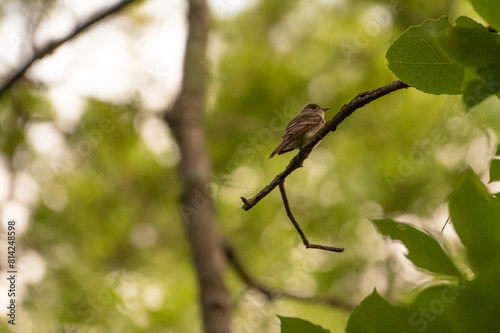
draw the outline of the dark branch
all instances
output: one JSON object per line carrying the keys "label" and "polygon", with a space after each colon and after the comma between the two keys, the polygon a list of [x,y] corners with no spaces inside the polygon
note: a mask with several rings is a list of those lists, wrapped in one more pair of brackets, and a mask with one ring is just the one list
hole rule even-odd
{"label": "dark branch", "polygon": [[448,223],[450,223],[450,221],[451,217],[449,215],[447,219],[441,230],[441,234],[443,234],[444,230]]}
{"label": "dark branch", "polygon": [[31,66],[37,61],[50,54],[59,47],[72,39],[93,25],[118,12],[122,9],[139,0],[122,0],[116,4],[94,14],[85,21],[75,27],[71,33],[64,37],[50,41],[40,48],[36,50],[32,57],[19,67],[11,72],[0,86],[0,96],[13,86],[18,80],[22,78]]}
{"label": "dark branch", "polygon": [[306,248],[311,248],[318,249],[335,252],[343,252],[345,248],[341,248],[319,245],[310,243],[305,235],[301,229],[298,223],[295,219],[291,211],[287,197],[284,185],[284,181],[279,184],[279,187],[284,205],[286,211],[289,218],[301,237],[304,244]]}
{"label": "dark branch", "polygon": [[490,32],[495,33],[499,33],[497,32],[499,31],[494,28],[490,26],[487,26],[487,28]]}
{"label": "dark branch", "polygon": [[291,299],[303,301],[311,303],[322,304],[350,311],[354,309],[354,305],[338,298],[326,296],[317,296],[307,297],[266,286],[255,279],[245,268],[237,257],[233,248],[226,243],[224,246],[225,253],[229,263],[243,282],[250,288],[257,290],[265,296],[268,300],[272,301],[284,297]]}
{"label": "dark branch", "polygon": [[241,198],[244,204],[242,208],[245,210],[249,210],[259,202],[263,198],[269,194],[274,188],[284,181],[285,178],[295,170],[301,167],[304,161],[309,155],[315,145],[325,137],[328,133],[336,130],[338,125],[341,123],[356,110],[377,99],[390,93],[400,89],[408,88],[408,85],[400,81],[395,81],[377,89],[367,92],[360,93],[352,100],[348,104],[344,105],[338,113],[326,123],[324,127],[318,131],[318,132],[307,145],[302,148],[299,152],[290,162],[284,171],[277,175],[272,181],[253,197],[249,199],[242,197]]}

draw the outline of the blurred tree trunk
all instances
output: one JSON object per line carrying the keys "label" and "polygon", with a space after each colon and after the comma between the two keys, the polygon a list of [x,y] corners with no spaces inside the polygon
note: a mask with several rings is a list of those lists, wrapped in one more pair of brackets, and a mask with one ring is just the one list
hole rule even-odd
{"label": "blurred tree trunk", "polygon": [[206,333],[223,333],[231,331],[231,303],[230,294],[225,284],[224,277],[226,263],[222,243],[222,238],[217,225],[215,211],[212,199],[209,192],[210,163],[206,146],[206,136],[204,126],[204,120],[206,81],[206,49],[209,26],[208,8],[205,0],[190,0],[188,21],[189,31],[184,62],[184,74],[181,92],[171,110],[167,112],[165,118],[172,131],[180,150],[181,158],[179,170],[183,191],[180,209],[183,217],[198,279],[202,314]]}

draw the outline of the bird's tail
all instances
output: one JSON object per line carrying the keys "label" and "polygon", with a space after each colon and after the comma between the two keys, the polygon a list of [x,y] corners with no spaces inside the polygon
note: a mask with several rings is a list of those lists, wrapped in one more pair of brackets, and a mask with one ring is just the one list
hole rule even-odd
{"label": "bird's tail", "polygon": [[280,147],[279,147],[275,149],[271,154],[269,158],[270,159],[278,153]]}
{"label": "bird's tail", "polygon": [[292,148],[285,147],[289,144],[289,142],[285,140],[281,142],[281,143],[271,154],[269,158],[269,159],[276,155],[277,154],[279,155],[290,151],[294,149]]}

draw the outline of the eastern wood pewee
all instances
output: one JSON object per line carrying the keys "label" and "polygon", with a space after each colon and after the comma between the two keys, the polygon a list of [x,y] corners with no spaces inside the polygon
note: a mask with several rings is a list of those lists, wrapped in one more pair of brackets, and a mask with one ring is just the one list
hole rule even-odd
{"label": "eastern wood pewee", "polygon": [[301,149],[316,133],[319,129],[323,127],[325,123],[324,116],[324,112],[330,108],[322,108],[313,103],[307,103],[299,114],[288,123],[285,130],[285,133],[280,144],[272,153],[269,158],[271,158],[276,154],[280,155],[295,149]]}

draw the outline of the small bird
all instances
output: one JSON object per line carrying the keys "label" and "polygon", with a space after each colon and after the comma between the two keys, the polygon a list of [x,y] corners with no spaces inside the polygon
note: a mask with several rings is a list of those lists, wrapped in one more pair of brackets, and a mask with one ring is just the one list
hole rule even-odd
{"label": "small bird", "polygon": [[329,110],[329,108],[322,108],[316,104],[312,103],[307,103],[299,114],[288,123],[285,130],[285,133],[280,144],[272,153],[269,158],[271,158],[277,154],[279,155],[295,149],[300,149],[309,142],[309,141],[316,133],[319,129],[323,127],[325,123],[324,116],[325,111]]}

